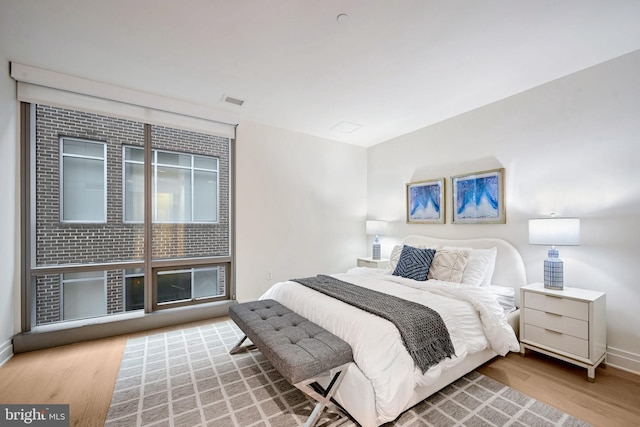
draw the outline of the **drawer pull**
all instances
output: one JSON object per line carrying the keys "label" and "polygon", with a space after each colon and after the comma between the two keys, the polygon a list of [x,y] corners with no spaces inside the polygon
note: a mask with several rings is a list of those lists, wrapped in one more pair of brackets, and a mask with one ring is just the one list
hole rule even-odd
{"label": "drawer pull", "polygon": [[546,314],[558,317],[564,317],[560,314],[549,312],[545,312],[545,314]]}
{"label": "drawer pull", "polygon": [[558,299],[562,299],[563,298],[562,296],[550,295],[545,295],[545,297]]}
{"label": "drawer pull", "polygon": [[562,333],[557,331],[545,328],[545,331],[559,335],[563,335]]}

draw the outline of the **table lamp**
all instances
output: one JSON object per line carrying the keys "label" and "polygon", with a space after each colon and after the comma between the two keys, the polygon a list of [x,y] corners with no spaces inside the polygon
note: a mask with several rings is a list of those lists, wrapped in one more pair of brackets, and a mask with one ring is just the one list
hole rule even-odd
{"label": "table lamp", "polygon": [[372,260],[381,260],[381,250],[380,246],[379,235],[383,235],[386,233],[387,223],[386,221],[376,220],[366,220],[366,235],[375,235],[372,250]]}
{"label": "table lamp", "polygon": [[580,245],[580,218],[562,218],[550,217],[552,218],[534,219],[529,219],[529,243],[536,245],[550,245],[551,247],[548,252],[548,257],[544,262],[544,287],[550,289],[563,290],[563,262],[559,258],[559,252],[556,246]]}

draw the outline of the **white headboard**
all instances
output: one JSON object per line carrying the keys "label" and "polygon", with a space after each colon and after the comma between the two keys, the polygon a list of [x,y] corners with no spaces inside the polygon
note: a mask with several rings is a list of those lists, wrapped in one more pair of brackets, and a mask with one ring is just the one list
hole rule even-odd
{"label": "white headboard", "polygon": [[449,246],[468,247],[482,249],[497,247],[497,252],[495,269],[492,281],[493,285],[498,285],[512,287],[516,289],[516,298],[518,299],[519,288],[527,284],[526,273],[523,259],[517,249],[512,245],[504,240],[496,238],[480,238],[459,240],[445,239],[421,235],[409,235],[402,240],[401,244],[406,244],[412,246],[417,246],[419,245],[436,247]]}

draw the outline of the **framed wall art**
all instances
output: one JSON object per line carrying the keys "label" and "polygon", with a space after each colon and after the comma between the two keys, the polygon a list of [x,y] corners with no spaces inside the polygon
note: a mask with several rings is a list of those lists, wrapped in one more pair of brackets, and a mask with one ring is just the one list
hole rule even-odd
{"label": "framed wall art", "polygon": [[504,168],[496,169],[451,177],[453,210],[452,223],[491,224],[506,224],[506,217],[504,199]]}
{"label": "framed wall art", "polygon": [[438,178],[438,179],[416,182],[406,184],[406,192],[407,208],[406,213],[407,223],[425,223],[444,224],[445,220],[445,178]]}

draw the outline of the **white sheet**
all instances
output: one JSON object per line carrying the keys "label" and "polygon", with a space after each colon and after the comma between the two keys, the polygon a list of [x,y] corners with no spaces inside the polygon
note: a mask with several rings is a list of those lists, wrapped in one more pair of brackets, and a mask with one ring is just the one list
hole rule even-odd
{"label": "white sheet", "polygon": [[397,328],[390,322],[291,281],[276,283],[260,299],[274,299],[348,342],[352,348],[356,364],[373,385],[377,412],[381,421],[392,421],[403,411],[416,386],[426,386],[435,382],[443,371],[458,364],[468,354],[479,352],[489,346],[502,355],[519,349],[517,338],[508,324],[502,308],[493,295],[485,289],[431,280],[426,282],[419,282],[394,276],[381,270],[362,268],[354,268],[345,273],[332,275],[338,279],[397,296],[429,306],[440,314],[448,328],[457,356],[445,360],[422,374],[406,351]]}
{"label": "white sheet", "polygon": [[516,302],[516,296],[515,289],[510,287],[490,285],[488,286],[484,287],[494,295],[500,304],[503,308],[505,314],[509,314],[517,309]]}

